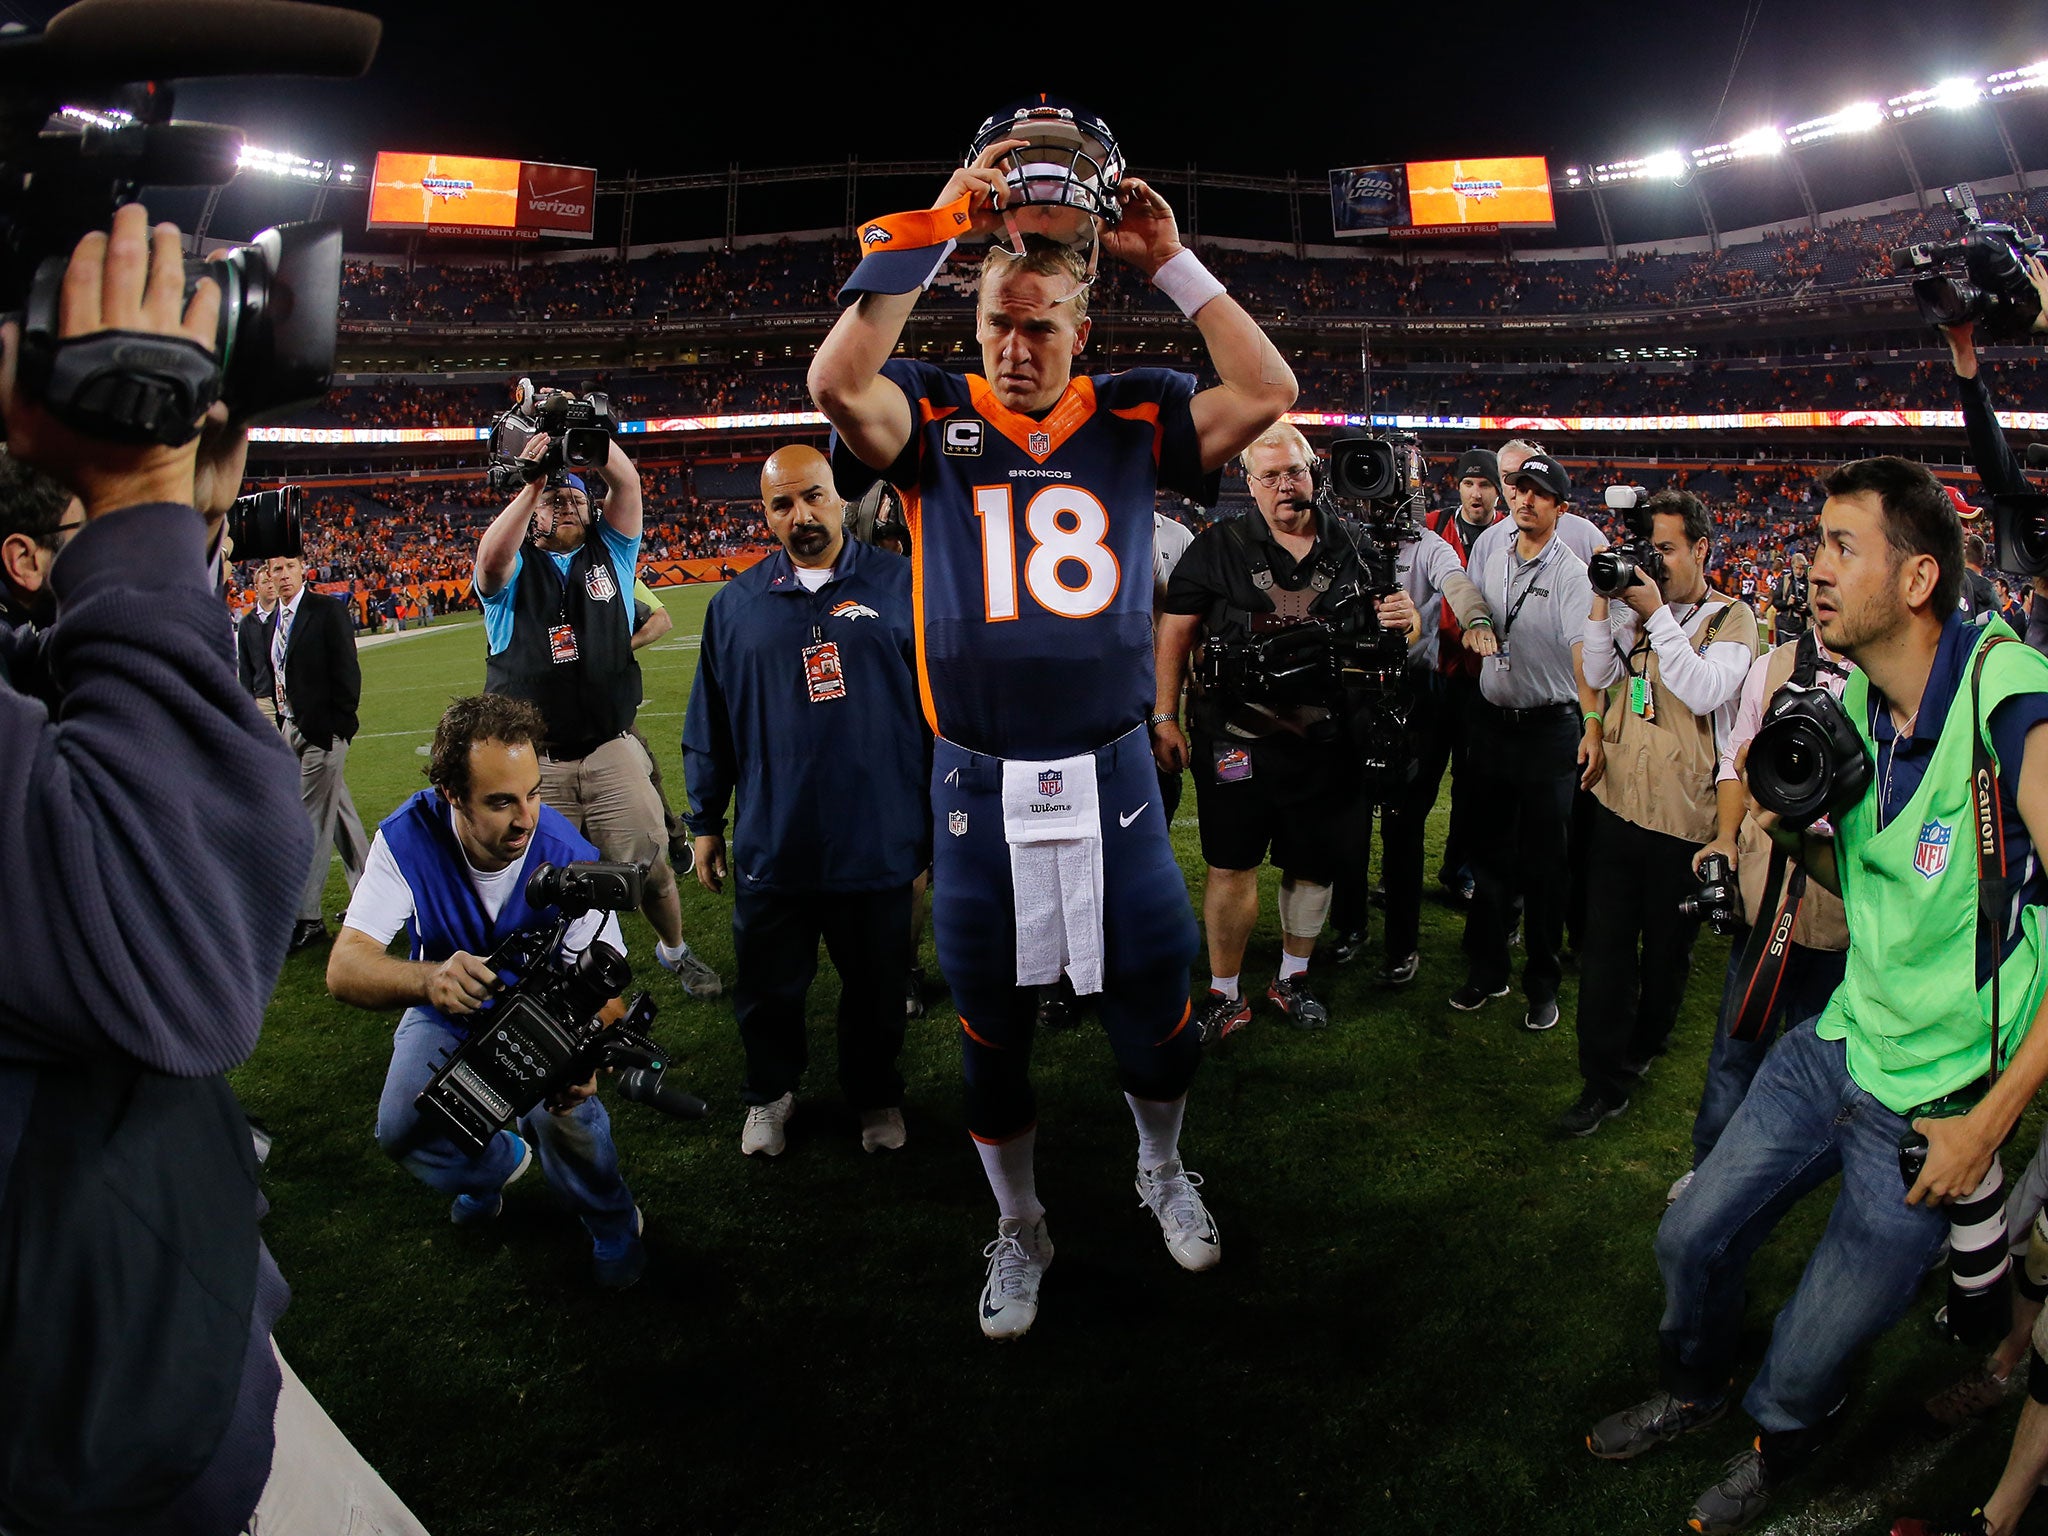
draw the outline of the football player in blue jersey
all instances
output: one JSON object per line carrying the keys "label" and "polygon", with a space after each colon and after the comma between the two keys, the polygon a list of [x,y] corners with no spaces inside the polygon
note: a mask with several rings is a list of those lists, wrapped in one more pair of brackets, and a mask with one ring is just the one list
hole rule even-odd
{"label": "football player in blue jersey", "polygon": [[[1094,993],[1139,1134],[1137,1189],[1182,1267],[1203,1271],[1221,1258],[1217,1230],[1177,1147],[1187,1092],[1199,1057],[1187,990],[1196,937],[1184,880],[1174,859],[1150,748],[1152,512],[1159,487],[1212,504],[1223,464],[1288,410],[1297,392],[1292,372],[1250,316],[1181,242],[1170,207],[1149,185],[1122,176],[1122,156],[1105,123],[1078,108],[1041,97],[989,118],[933,207],[862,226],[862,262],[840,297],[847,307],[809,369],[810,392],[836,428],[835,465],[844,492],[882,475],[902,490],[910,533],[920,698],[934,734],[935,932],[940,964],[960,1009],[968,1122],[1000,1210],[978,1317],[989,1338],[1015,1338],[1030,1328],[1052,1250],[1033,1176],[1036,1110],[1028,1074],[1034,988],[1066,974],[1083,997]],[[1192,376],[1153,368],[1086,377],[1073,368],[1089,337],[1089,290],[1101,255],[1135,266],[1195,321],[1220,383],[1199,391]],[[981,268],[978,311],[982,372],[963,376],[893,355],[912,309],[961,236],[1001,232]]]}

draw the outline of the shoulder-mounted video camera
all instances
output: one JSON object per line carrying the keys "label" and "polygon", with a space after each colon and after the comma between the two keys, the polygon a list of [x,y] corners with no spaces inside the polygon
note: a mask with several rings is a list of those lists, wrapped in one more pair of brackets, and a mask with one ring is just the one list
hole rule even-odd
{"label": "shoulder-mounted video camera", "polygon": [[238,128],[173,120],[173,78],[252,75],[360,76],[373,59],[382,24],[367,14],[286,0],[82,0],[57,14],[40,34],[0,38],[0,307],[22,319],[20,377],[26,390],[73,430],[102,441],[175,445],[190,441],[210,404],[224,399],[238,421],[264,420],[322,399],[333,371],[343,238],[337,223],[300,223],[265,230],[248,244],[185,264],[188,296],[202,276],[218,281],[223,298],[212,352],[181,338],[114,330],[60,339],[58,301],[69,256],[83,234],[106,229],[115,209],[138,200],[146,187],[223,186],[235,177],[245,138]]}
{"label": "shoulder-mounted video camera", "polygon": [[502,977],[514,978],[487,1009],[476,1015],[469,1037],[446,1057],[416,1101],[423,1123],[475,1154],[538,1103],[588,1080],[600,1068],[620,1068],[627,1096],[682,1117],[702,1118],[703,1102],[662,1083],[666,1054],[646,1036],[658,1009],[644,991],[633,996],[620,1020],[605,1022],[598,1016],[633,978],[625,957],[604,942],[594,942],[572,959],[564,959],[561,946],[572,922],[594,910],[619,911],[638,907],[645,870],[641,865],[591,861],[537,867],[524,888],[529,905],[558,911],[554,924],[510,935],[486,961]]}
{"label": "shoulder-mounted video camera", "polygon": [[1663,555],[1655,548],[1652,516],[1647,509],[1647,494],[1638,486],[1617,485],[1607,487],[1604,494],[1605,506],[1621,515],[1629,537],[1622,543],[1596,552],[1588,563],[1588,578],[1595,591],[1607,599],[1616,599],[1633,584],[1638,571],[1654,585],[1661,585],[1667,573]]}
{"label": "shoulder-mounted video camera", "polygon": [[[488,483],[493,493],[510,499],[527,484],[573,471],[597,470],[606,464],[618,424],[607,395],[595,392],[579,398],[555,389],[537,391],[530,378],[519,380],[517,402],[491,425]],[[534,459],[519,457],[534,436],[545,433],[550,440],[547,449]]]}
{"label": "shoulder-mounted video camera", "polygon": [[2023,217],[2017,225],[1985,222],[1971,186],[1964,184],[1943,189],[1943,198],[1963,229],[1960,237],[1952,241],[1918,243],[1892,250],[1888,256],[1894,273],[1913,277],[1912,291],[1925,320],[1938,327],[1977,322],[1989,337],[2016,337],[2030,330],[2041,310],[2039,298],[2024,270],[2022,258],[2043,253],[2044,241]]}

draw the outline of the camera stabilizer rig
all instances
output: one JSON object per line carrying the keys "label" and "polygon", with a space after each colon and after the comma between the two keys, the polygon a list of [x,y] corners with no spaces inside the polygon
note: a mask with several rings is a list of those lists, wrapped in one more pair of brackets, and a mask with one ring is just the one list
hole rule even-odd
{"label": "camera stabilizer rig", "polygon": [[572,921],[594,910],[621,911],[639,906],[644,866],[594,861],[540,866],[528,879],[525,896],[532,907],[557,909],[559,916],[550,927],[512,934],[486,961],[498,975],[517,978],[489,1007],[467,1038],[444,1060],[416,1101],[422,1125],[442,1132],[472,1153],[481,1153],[498,1131],[507,1129],[538,1103],[588,1079],[600,1068],[617,1068],[626,1096],[683,1118],[703,1118],[704,1102],[665,1083],[666,1055],[647,1035],[658,1009],[644,992],[635,995],[620,1018],[608,1021],[601,1015],[632,979],[631,967],[617,950],[595,941],[572,961],[562,957],[562,944]]}

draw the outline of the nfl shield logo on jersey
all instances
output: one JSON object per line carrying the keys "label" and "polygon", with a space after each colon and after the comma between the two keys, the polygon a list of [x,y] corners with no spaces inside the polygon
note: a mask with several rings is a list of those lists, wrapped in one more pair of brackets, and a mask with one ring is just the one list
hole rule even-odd
{"label": "nfl shield logo on jersey", "polygon": [[965,835],[968,825],[968,813],[956,810],[950,812],[948,818],[948,829],[951,835],[958,837]]}
{"label": "nfl shield logo on jersey", "polygon": [[1041,771],[1038,780],[1039,793],[1046,798],[1056,798],[1063,792],[1063,770]]}
{"label": "nfl shield logo on jersey", "polygon": [[1931,879],[1939,875],[1947,866],[1953,829],[1931,819],[1921,827],[1915,852],[1914,867],[1924,878]]}
{"label": "nfl shield logo on jersey", "polygon": [[1027,439],[1027,451],[1032,455],[1041,457],[1049,453],[1051,447],[1049,434],[1044,432],[1030,432]]}
{"label": "nfl shield logo on jersey", "polygon": [[585,583],[588,594],[594,601],[611,601],[617,594],[617,589],[608,566],[594,563],[587,572]]}

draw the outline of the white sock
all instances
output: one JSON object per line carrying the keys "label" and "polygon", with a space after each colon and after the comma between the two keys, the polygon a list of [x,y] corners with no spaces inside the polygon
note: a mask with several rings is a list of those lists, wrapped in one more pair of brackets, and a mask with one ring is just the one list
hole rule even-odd
{"label": "white sock", "polygon": [[1036,1126],[1020,1135],[1003,1142],[993,1144],[976,1139],[975,1145],[1002,1218],[1021,1220],[1028,1225],[1043,1219],[1045,1211],[1036,1194],[1034,1161]]}
{"label": "white sock", "polygon": [[1281,980],[1305,973],[1309,966],[1309,957],[1295,955],[1283,951],[1281,958],[1279,976]]}
{"label": "white sock", "polygon": [[1211,990],[1233,1001],[1239,999],[1239,975],[1233,974],[1227,977],[1212,975]]}
{"label": "white sock", "polygon": [[1127,1093],[1125,1097],[1132,1111],[1139,1135],[1138,1166],[1142,1169],[1155,1169],[1178,1158],[1177,1145],[1186,1106],[1186,1095],[1167,1103],[1139,1099]]}
{"label": "white sock", "polygon": [[682,941],[672,948],[664,942],[657,940],[657,954],[660,959],[673,963],[689,952],[689,948],[686,941]]}

